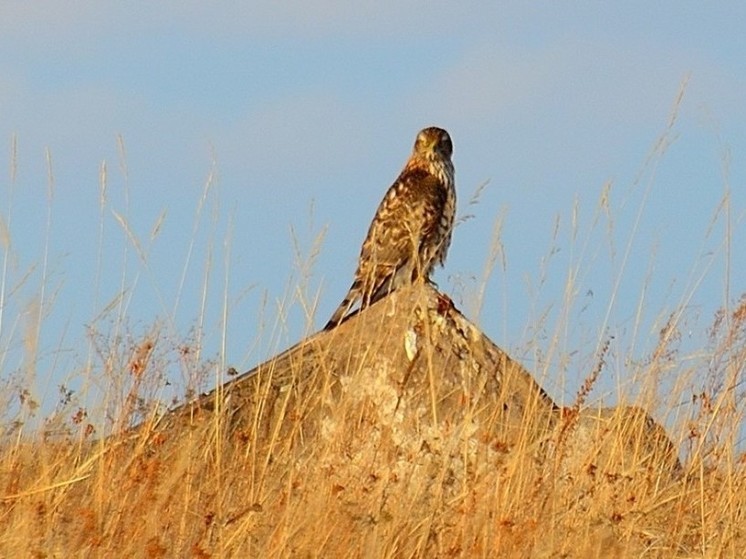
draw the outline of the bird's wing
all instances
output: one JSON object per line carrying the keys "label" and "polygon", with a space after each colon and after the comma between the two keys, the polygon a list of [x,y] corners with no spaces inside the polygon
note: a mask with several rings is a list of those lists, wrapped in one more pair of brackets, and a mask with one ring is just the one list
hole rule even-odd
{"label": "bird's wing", "polygon": [[422,169],[411,169],[403,172],[385,195],[375,215],[362,248],[357,276],[363,285],[363,301],[369,303],[391,290],[399,280],[411,281],[413,275],[420,273],[417,268],[425,265],[420,261],[422,244],[428,241],[436,233],[438,222],[445,200],[437,178]]}

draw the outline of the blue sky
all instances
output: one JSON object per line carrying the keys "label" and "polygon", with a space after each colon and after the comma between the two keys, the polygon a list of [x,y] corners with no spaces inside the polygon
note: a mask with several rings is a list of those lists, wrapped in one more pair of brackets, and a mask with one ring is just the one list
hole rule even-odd
{"label": "blue sky", "polygon": [[[319,297],[313,324],[320,328],[343,296],[352,278],[359,247],[377,204],[406,159],[417,131],[428,124],[448,128],[454,140],[460,213],[474,215],[457,228],[446,268],[437,272],[435,280],[472,319],[497,219],[501,224],[501,258],[485,287],[479,322],[492,339],[540,374],[554,397],[570,400],[593,364],[598,345],[613,334],[612,357],[598,396],[630,389],[670,312],[685,305],[685,336],[692,351],[703,345],[715,310],[746,292],[743,247],[746,200],[746,7],[740,2],[587,3],[417,2],[311,2],[128,2],[4,2],[0,8],[0,192],[0,213],[11,240],[3,246],[6,286],[0,341],[2,377],[33,373],[39,397],[55,399],[54,387],[62,383],[79,387],[90,350],[87,327],[106,330],[99,313],[125,288],[132,344],[158,321],[164,346],[190,334],[205,304],[204,357],[220,354],[225,287],[229,304],[225,362],[243,370],[300,339],[306,330],[303,307],[293,303],[278,330],[272,330],[279,303],[299,281],[307,298]],[[44,309],[38,361],[29,364],[21,341],[40,299]],[[297,268],[291,229],[307,258],[318,235],[324,240],[305,281]],[[144,267],[114,214],[122,215],[149,255]],[[653,154],[683,87],[684,92],[664,153]],[[99,179],[103,162],[107,171],[106,204],[101,214]],[[564,305],[569,272],[577,270],[571,306]],[[200,218],[195,218],[209,176],[213,177]],[[54,184],[50,199],[46,149],[51,156]],[[730,215],[730,265],[724,241]],[[488,180],[476,206],[467,201]],[[11,163],[13,137],[18,148],[15,168]],[[207,258],[212,272],[204,290]],[[117,142],[123,138],[125,169]],[[730,204],[717,212],[727,191]]]}

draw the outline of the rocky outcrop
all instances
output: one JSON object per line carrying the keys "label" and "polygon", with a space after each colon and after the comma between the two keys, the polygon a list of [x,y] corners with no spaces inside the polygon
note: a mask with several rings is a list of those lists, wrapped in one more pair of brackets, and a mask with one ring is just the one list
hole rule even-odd
{"label": "rocky outcrop", "polygon": [[219,388],[170,413],[148,429],[149,436],[178,445],[186,431],[194,437],[200,429],[218,428],[225,441],[242,440],[268,465],[278,460],[294,460],[308,471],[325,470],[339,487],[346,487],[366,470],[375,470],[374,478],[407,481],[419,476],[417,487],[428,486],[443,499],[463,492],[469,479],[485,468],[532,468],[536,479],[570,483],[583,488],[599,479],[610,481],[647,476],[659,483],[675,474],[678,467],[677,451],[663,430],[645,411],[634,407],[572,410],[558,407],[540,387],[530,373],[487,338],[430,285],[403,288],[329,332],[321,332]]}

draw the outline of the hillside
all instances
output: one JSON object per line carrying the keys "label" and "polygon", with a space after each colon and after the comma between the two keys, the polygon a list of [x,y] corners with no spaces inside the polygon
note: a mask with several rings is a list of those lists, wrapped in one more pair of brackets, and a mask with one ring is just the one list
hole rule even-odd
{"label": "hillside", "polygon": [[100,556],[105,557],[654,557],[732,556],[744,546],[745,477],[742,469],[712,468],[702,462],[679,465],[678,449],[649,415],[639,408],[558,407],[528,372],[488,339],[430,286],[418,286],[398,291],[330,332],[321,332],[223,386],[126,433],[83,446],[74,442],[20,442],[5,449],[0,478],[5,497],[0,508],[0,555],[40,557]]}

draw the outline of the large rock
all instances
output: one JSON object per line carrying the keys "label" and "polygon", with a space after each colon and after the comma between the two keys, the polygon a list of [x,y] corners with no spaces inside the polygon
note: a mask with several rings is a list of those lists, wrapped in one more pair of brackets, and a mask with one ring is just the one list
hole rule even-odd
{"label": "large rock", "polygon": [[[404,512],[400,507],[436,507],[469,491],[473,482],[519,474],[523,484],[562,486],[566,501],[580,507],[590,498],[604,498],[598,484],[613,486],[631,481],[639,488],[641,478],[652,488],[670,480],[678,466],[676,449],[660,427],[640,408],[559,409],[525,369],[494,344],[428,284],[400,290],[328,332],[321,332],[225,385],[168,414],[146,434],[163,445],[182,445],[187,432],[193,441],[215,436],[216,425],[227,447],[240,440],[258,463],[264,480],[289,466],[299,476],[341,497],[350,518],[369,518],[372,523]],[[227,452],[222,460],[239,459]],[[278,489],[288,479],[276,480]]]}
{"label": "large rock", "polygon": [[321,332],[227,384],[166,415],[157,429],[161,434],[179,432],[213,420],[215,411],[221,410],[226,433],[251,432],[254,446],[292,448],[300,457],[315,445],[344,441],[346,460],[365,462],[384,447],[391,456],[382,463],[395,468],[397,457],[407,457],[424,452],[454,452],[462,458],[483,451],[487,457],[508,455],[518,444],[538,457],[546,438],[559,419],[558,408],[527,372],[473,326],[430,286],[401,290],[328,332]]}

